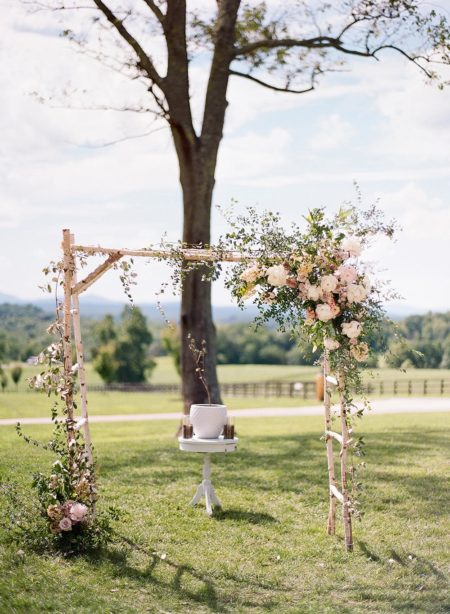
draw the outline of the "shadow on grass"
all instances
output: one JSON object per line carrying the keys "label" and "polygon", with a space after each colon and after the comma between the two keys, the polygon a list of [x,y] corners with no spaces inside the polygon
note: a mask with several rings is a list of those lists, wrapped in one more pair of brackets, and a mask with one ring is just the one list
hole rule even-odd
{"label": "shadow on grass", "polygon": [[394,549],[390,550],[387,556],[381,557],[365,542],[357,540],[356,544],[363,554],[372,561],[381,565],[386,565],[389,561],[397,563],[402,567],[406,568],[420,579],[427,577],[432,577],[442,586],[446,586],[450,585],[450,578],[430,561],[410,551],[401,553]]}
{"label": "shadow on grass", "polygon": [[229,520],[251,524],[267,524],[276,523],[279,521],[269,514],[250,511],[245,511],[237,509],[229,509],[225,510],[221,509],[214,510],[213,518],[217,520],[224,521]]}
{"label": "shadow on grass", "polygon": [[[195,569],[192,565],[178,563],[147,548],[120,534],[121,550],[105,550],[96,557],[91,559],[91,564],[96,566],[106,563],[112,564],[115,575],[121,578],[127,578],[144,586],[149,583],[162,590],[162,596],[166,595],[168,591],[174,593],[178,599],[191,602],[190,607],[195,608],[195,604],[206,606],[213,612],[233,612],[236,606],[250,608],[259,605],[246,599],[244,603],[236,604],[234,591],[225,594],[219,595],[212,577]],[[264,582],[256,582],[249,578],[228,573],[221,573],[222,579],[235,585],[239,584],[245,587],[251,587],[255,593],[260,590],[281,591],[280,587]],[[130,563],[129,559],[132,552],[139,552],[148,562],[142,569]],[[264,605],[270,609],[276,604],[273,600],[267,600]]]}
{"label": "shadow on grass", "polygon": [[[218,480],[221,488],[231,490],[236,489],[273,495],[280,491],[305,495],[312,506],[325,499],[327,488],[327,473],[325,449],[320,440],[320,432],[316,436],[309,434],[249,437],[243,441],[238,453],[224,455],[214,455],[212,470],[212,481]],[[398,487],[415,501],[421,513],[439,516],[446,513],[445,478],[437,473],[433,474],[423,468],[424,462],[433,467],[434,458],[440,458],[449,441],[448,435],[437,430],[398,430],[371,432],[368,439],[366,460],[371,474],[366,486],[370,488],[374,511],[401,500]],[[158,448],[144,448],[141,452],[123,453],[119,458],[110,456],[102,459],[103,476],[109,478],[114,475],[114,482],[132,483],[136,487],[140,485],[162,487],[169,484],[195,484],[201,477],[202,455],[180,453],[172,442],[165,447],[158,441]],[[228,519],[251,522],[253,512],[249,511],[246,517],[229,515]],[[414,474],[413,465],[419,470]]]}

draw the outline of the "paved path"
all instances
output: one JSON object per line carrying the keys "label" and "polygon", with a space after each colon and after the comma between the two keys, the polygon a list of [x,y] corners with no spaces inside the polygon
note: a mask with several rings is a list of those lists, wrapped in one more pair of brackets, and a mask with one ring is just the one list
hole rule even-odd
{"label": "paved path", "polygon": [[[426,413],[435,412],[450,412],[450,398],[441,398],[425,397],[421,398],[413,397],[411,398],[395,398],[372,401],[372,414]],[[230,416],[250,418],[269,417],[310,416],[323,415],[323,408],[319,405],[289,408],[281,407],[242,409],[232,410],[228,412]],[[89,418],[90,423],[136,422],[141,421],[168,420],[180,420],[181,414],[177,413],[145,413],[139,414],[94,415]],[[48,424],[52,421],[48,418],[40,418],[28,418],[4,419],[0,420],[0,426],[7,426],[14,425],[18,422],[24,425],[37,424]]]}

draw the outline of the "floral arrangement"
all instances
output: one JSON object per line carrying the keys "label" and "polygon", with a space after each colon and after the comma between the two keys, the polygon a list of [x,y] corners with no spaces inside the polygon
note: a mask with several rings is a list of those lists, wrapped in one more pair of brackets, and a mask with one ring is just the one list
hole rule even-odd
{"label": "floral arrangement", "polygon": [[[333,370],[359,373],[358,363],[366,361],[370,353],[368,339],[387,319],[381,302],[396,295],[373,278],[369,264],[361,260],[361,254],[376,235],[383,234],[392,239],[396,223],[385,223],[381,212],[375,206],[364,212],[355,207],[348,207],[327,219],[324,209],[314,209],[306,218],[307,226],[306,231],[294,224],[288,233],[281,227],[279,215],[271,213],[258,214],[254,209],[249,209],[247,214],[230,221],[233,230],[226,237],[233,249],[243,253],[244,263],[234,268],[227,282],[242,308],[244,300],[252,299],[259,309],[256,324],[274,320],[282,331],[289,330],[296,337],[307,337],[314,347],[329,354]],[[357,383],[353,375],[350,383]]]}
{"label": "floral arrangement", "polygon": [[[99,514],[96,509],[97,495],[95,460],[91,458],[80,430],[83,425],[83,420],[76,421],[68,416],[68,403],[76,410],[76,382],[78,367],[75,363],[68,374],[64,368],[64,353],[62,311],[62,306],[56,298],[56,319],[46,331],[55,339],[39,356],[38,361],[42,368],[41,372],[28,380],[30,387],[55,398],[51,411],[51,416],[54,427],[53,435],[49,442],[42,443],[23,433],[20,423],[16,428],[17,432],[26,442],[53,452],[56,457],[49,474],[37,473],[33,476],[32,485],[36,490],[40,505],[40,513],[53,537],[53,546],[67,553],[76,553],[98,548],[109,540],[112,534],[110,521],[117,518],[117,510],[110,508]],[[51,263],[50,267],[43,271],[52,275],[57,289],[63,263]],[[73,346],[69,339],[69,352]],[[27,526],[34,524],[29,522]]]}

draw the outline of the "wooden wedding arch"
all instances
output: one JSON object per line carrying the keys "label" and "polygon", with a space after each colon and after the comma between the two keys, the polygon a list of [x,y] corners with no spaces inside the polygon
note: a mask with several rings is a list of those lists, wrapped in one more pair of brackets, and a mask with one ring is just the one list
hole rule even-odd
{"label": "wooden wedding arch", "polygon": [[[79,296],[91,286],[107,271],[124,256],[163,259],[168,259],[174,255],[169,250],[157,249],[106,248],[98,246],[87,246],[76,244],[74,236],[69,229],[64,229],[62,242],[63,258],[63,288],[64,292],[63,311],[63,330],[64,374],[69,378],[73,370],[71,345],[72,331],[76,348],[81,404],[81,418],[78,422],[78,426],[83,429],[87,457],[92,463],[93,457],[89,422],[87,388],[82,337],[81,332]],[[341,502],[345,546],[348,551],[353,551],[352,524],[348,483],[347,451],[351,440],[347,424],[347,409],[343,398],[342,381],[338,376],[337,383],[340,399],[339,409],[340,433],[332,430],[331,392],[328,384],[331,377],[328,357],[326,349],[323,358],[325,432],[329,487],[329,510],[327,524],[327,534],[335,534],[337,501]],[[181,250],[182,257],[187,261],[209,261],[240,262],[245,258],[238,252],[217,252],[212,249],[195,248]],[[84,278],[78,281],[76,259],[80,255],[104,255],[107,259]],[[68,422],[75,425],[73,390],[65,398]],[[340,461],[340,491],[336,477],[333,444],[336,440],[340,445],[339,453]]]}

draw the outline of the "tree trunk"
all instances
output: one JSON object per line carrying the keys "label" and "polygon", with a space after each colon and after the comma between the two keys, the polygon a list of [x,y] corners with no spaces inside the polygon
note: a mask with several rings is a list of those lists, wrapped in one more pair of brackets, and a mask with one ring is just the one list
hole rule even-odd
{"label": "tree trunk", "polygon": [[[197,136],[193,126],[190,104],[188,62],[186,38],[186,2],[173,0],[167,4],[168,8],[165,23],[165,31],[168,44],[168,72],[163,86],[170,111],[170,124],[179,163],[184,209],[183,243],[194,246],[210,245],[210,228],[212,200],[218,151],[223,135],[223,128],[227,104],[226,95],[229,77],[229,67],[233,57],[233,47],[235,39],[235,26],[240,0],[222,0],[218,4],[218,12],[215,28],[215,45],[206,94],[201,134]],[[196,366],[189,347],[188,334],[194,339],[198,348],[205,342],[207,353],[204,366],[204,379],[207,383],[211,402],[220,404],[221,400],[216,370],[216,335],[212,318],[211,295],[211,282],[201,280],[205,271],[200,268],[189,273],[183,283],[181,313],[181,364],[184,411],[188,413],[191,403],[208,403],[208,393],[195,370]]]}
{"label": "tree trunk", "polygon": [[[221,403],[220,389],[216,369],[216,332],[212,317],[211,294],[211,281],[201,280],[206,270],[202,267],[188,273],[183,282],[181,308],[181,360],[182,388],[185,413],[188,413],[191,403],[208,403],[208,393],[198,375],[188,340],[189,335],[194,339],[197,347],[201,349],[202,341],[206,342],[206,349],[204,378],[208,387],[212,403]],[[211,212],[215,165],[210,156],[205,160],[205,152],[198,140],[195,146],[189,148],[189,155],[180,157],[180,176],[183,192],[184,215],[183,232],[183,242],[191,246],[210,245],[210,230]]]}

